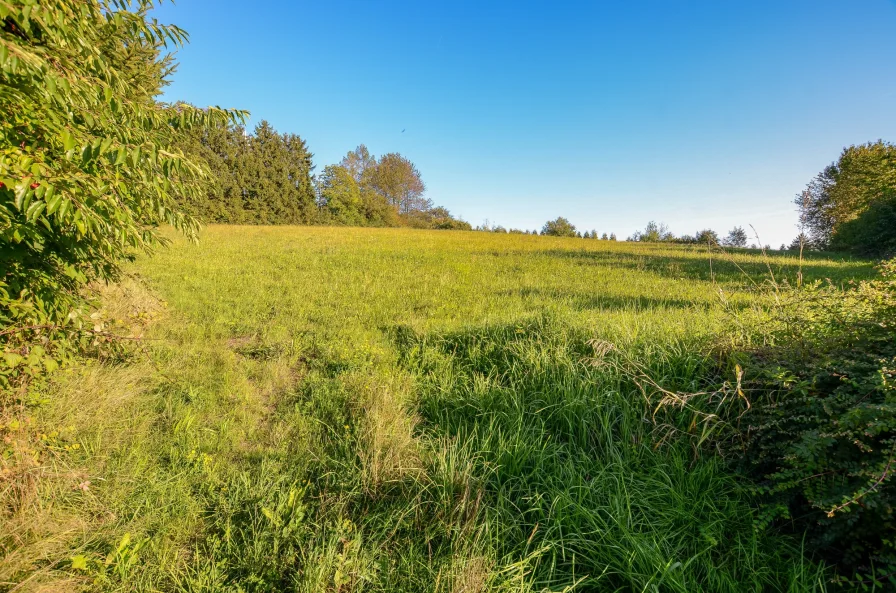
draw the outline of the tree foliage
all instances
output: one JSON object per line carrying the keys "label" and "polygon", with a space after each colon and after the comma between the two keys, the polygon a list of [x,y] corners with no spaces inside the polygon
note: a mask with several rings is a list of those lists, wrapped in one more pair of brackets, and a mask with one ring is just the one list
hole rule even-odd
{"label": "tree foliage", "polygon": [[576,237],[576,227],[569,222],[570,221],[563,217],[558,217],[558,218],[545,223],[540,234],[549,236],[570,237]]}
{"label": "tree foliage", "polygon": [[794,199],[800,213],[801,223],[812,247],[854,251],[863,255],[880,256],[891,253],[896,246],[896,163],[896,146],[882,141],[844,148],[838,160],[827,167],[810,182],[805,191]]}
{"label": "tree foliage", "polygon": [[177,27],[161,25],[147,15],[152,0],[125,2],[109,0],[55,1],[0,2],[0,251],[3,261],[0,275],[0,342],[4,350],[3,382],[21,374],[36,342],[42,350],[53,347],[50,333],[84,323],[76,316],[82,286],[93,280],[114,278],[121,259],[133,249],[148,250],[161,242],[157,227],[167,223],[192,236],[197,222],[178,207],[198,197],[203,170],[175,147],[175,137],[184,130],[237,122],[243,114],[214,108],[206,109],[159,103],[156,98],[172,70],[172,59],[161,52],[184,43],[187,35]]}
{"label": "tree foliage", "polygon": [[358,184],[362,184],[366,177],[368,171],[372,171],[377,165],[377,161],[375,157],[371,155],[365,144],[361,144],[355,150],[348,152],[339,165],[346,169]]}
{"label": "tree foliage", "polygon": [[667,225],[663,223],[657,223],[654,221],[650,221],[643,231],[637,231],[627,240],[632,241],[655,242],[663,242],[672,241],[675,237],[669,230]]}
{"label": "tree foliage", "polygon": [[397,153],[391,153],[377,159],[363,144],[348,153],[339,164],[329,165],[317,176],[313,176],[312,155],[300,136],[278,133],[263,120],[249,136],[241,127],[232,125],[209,130],[197,130],[185,136],[181,142],[185,151],[206,162],[213,175],[203,199],[182,204],[201,219],[210,222],[248,224],[316,224],[359,226],[405,226],[436,229],[469,229],[468,224],[451,216],[445,208],[435,208],[425,196],[425,185],[418,170],[410,160]]}
{"label": "tree foliage", "polygon": [[204,161],[213,174],[206,186],[206,192],[200,199],[183,203],[184,207],[203,220],[211,222],[250,224],[310,224],[317,218],[317,203],[312,177],[312,155],[303,139],[297,135],[279,133],[264,119],[255,128],[252,134],[247,134],[242,127],[232,125],[211,130],[197,129],[181,136],[180,142],[185,152]]}
{"label": "tree foliage", "polygon": [[748,236],[745,230],[740,226],[736,226],[729,232],[724,241],[724,245],[732,247],[746,247],[748,242]]}
{"label": "tree foliage", "polygon": [[343,166],[337,165],[328,165],[324,170],[318,180],[320,199],[321,220],[328,223],[361,226],[367,222],[364,212],[361,188],[350,170]]}
{"label": "tree foliage", "polygon": [[397,153],[390,153],[381,157],[373,168],[368,167],[364,172],[365,180],[375,192],[380,195],[401,214],[407,215],[414,211],[421,211],[432,207],[432,203],[424,197],[426,187],[416,166],[408,159]]}
{"label": "tree foliage", "polygon": [[710,245],[717,245],[721,242],[718,235],[715,230],[709,229],[704,229],[695,234],[695,242],[699,244]]}

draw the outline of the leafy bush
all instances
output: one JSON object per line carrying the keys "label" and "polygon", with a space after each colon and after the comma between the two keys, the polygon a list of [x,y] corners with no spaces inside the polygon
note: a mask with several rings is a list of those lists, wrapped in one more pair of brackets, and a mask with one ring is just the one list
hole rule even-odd
{"label": "leafy bush", "polygon": [[896,568],[896,541],[892,538],[896,525],[893,509],[896,499],[896,405],[896,259],[882,265],[882,279],[858,283],[852,290],[842,291],[831,285],[815,285],[783,308],[768,336],[773,346],[760,349],[751,357],[753,377],[743,384],[754,409],[742,419],[741,429],[745,437],[744,463],[749,471],[758,476],[768,503],[768,518],[787,517],[806,529],[815,548],[850,569],[858,569],[868,579],[874,565],[889,572]]}
{"label": "leafy bush", "polygon": [[196,229],[195,221],[180,211],[177,198],[196,198],[202,170],[171,147],[180,130],[235,121],[243,116],[237,112],[157,103],[156,98],[172,69],[172,59],[161,50],[184,43],[187,35],[175,26],[161,26],[146,15],[154,3],[147,0],[126,3],[112,0],[0,3],[0,256],[0,348],[0,389],[41,368],[60,353],[60,338],[74,331],[89,331],[93,325],[77,316],[83,287],[91,281],[114,278],[121,259],[134,249],[148,250],[161,241],[156,228],[167,223],[191,235]]}
{"label": "leafy bush", "polygon": [[[689,431],[729,455],[744,473],[753,478],[763,506],[762,524],[776,523],[806,537],[807,547],[831,563],[838,564],[848,586],[889,582],[896,573],[896,520],[893,510],[896,499],[896,380],[896,259],[881,265],[881,279],[859,282],[845,291],[829,283],[815,283],[801,290],[782,294],[774,312],[750,339],[761,344],[722,357],[722,371],[706,391],[685,395],[662,388],[658,382],[645,381],[658,396],[661,423],[674,430]],[[734,375],[735,381],[720,381]],[[681,407],[692,413],[680,414]]]}

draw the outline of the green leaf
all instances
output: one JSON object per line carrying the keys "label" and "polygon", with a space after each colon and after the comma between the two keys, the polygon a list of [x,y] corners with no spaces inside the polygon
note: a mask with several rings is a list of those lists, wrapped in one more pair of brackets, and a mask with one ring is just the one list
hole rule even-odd
{"label": "green leaf", "polygon": [[99,154],[103,154],[107,152],[113,141],[112,137],[107,137],[101,142],[99,149]]}
{"label": "green leaf", "polygon": [[71,201],[67,199],[63,198],[60,203],[58,209],[57,216],[60,220],[64,220],[71,206]]}
{"label": "green leaf", "polygon": [[67,129],[63,129],[61,136],[62,136],[63,146],[66,151],[72,150],[75,146],[76,142],[73,134]]}
{"label": "green leaf", "polygon": [[44,198],[47,203],[47,214],[49,215],[54,213],[58,207],[62,198],[62,194],[57,194],[54,186],[49,184],[45,184],[47,189]]}
{"label": "green leaf", "polygon": [[76,555],[71,558],[71,570],[87,570],[88,566],[88,560],[85,556],[81,555]]}
{"label": "green leaf", "polygon": [[42,201],[34,201],[27,210],[26,215],[26,219],[30,222],[34,222],[37,218],[42,213],[46,206],[46,203]]}

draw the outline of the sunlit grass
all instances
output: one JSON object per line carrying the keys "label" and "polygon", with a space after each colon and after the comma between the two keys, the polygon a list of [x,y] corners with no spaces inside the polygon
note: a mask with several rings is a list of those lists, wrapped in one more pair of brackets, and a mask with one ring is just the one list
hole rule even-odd
{"label": "sunlit grass", "polygon": [[[697,381],[706,364],[706,346],[726,326],[731,310],[763,304],[772,275],[779,285],[825,277],[837,283],[872,274],[868,263],[818,255],[800,263],[795,256],[709,253],[704,248],[463,232],[287,227],[209,227],[197,246],[175,238],[171,246],[132,266],[131,292],[107,295],[107,315],[120,315],[121,307],[155,308],[153,297],[166,303],[129,361],[88,361],[59,375],[21,415],[31,421],[8,433],[19,444],[10,467],[38,451],[29,488],[3,491],[9,512],[1,529],[0,581],[52,588],[66,582],[100,590],[271,591],[533,591],[575,589],[586,591],[806,591],[820,588],[822,570],[806,561],[797,542],[753,529],[751,505],[736,479],[718,459],[696,458],[688,442],[655,448],[642,400],[632,384],[612,368],[589,364],[591,338],[609,341],[682,389]],[[40,436],[61,427],[52,451]]]}

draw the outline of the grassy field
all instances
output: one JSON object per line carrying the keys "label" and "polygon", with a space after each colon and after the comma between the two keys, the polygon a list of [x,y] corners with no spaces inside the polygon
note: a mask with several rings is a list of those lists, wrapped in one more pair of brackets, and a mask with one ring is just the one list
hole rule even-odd
{"label": "grassy field", "polygon": [[[643,396],[617,367],[599,362],[608,345],[638,361],[666,386],[684,389],[694,386],[711,363],[708,352],[731,328],[733,316],[768,302],[768,280],[794,283],[799,267],[795,257],[708,253],[704,248],[463,232],[297,227],[209,227],[195,246],[176,238],[170,248],[136,262],[121,285],[104,289],[98,322],[115,331],[142,331],[145,337],[117,357],[88,358],[36,388],[29,401],[0,421],[6,449],[0,484],[6,512],[0,523],[0,590],[253,591],[822,591],[825,569],[807,561],[798,541],[754,528],[752,507],[741,482],[713,456],[696,455],[688,438],[657,446]],[[805,279],[829,278],[838,283],[871,274],[871,265],[817,256],[802,263]]]}

